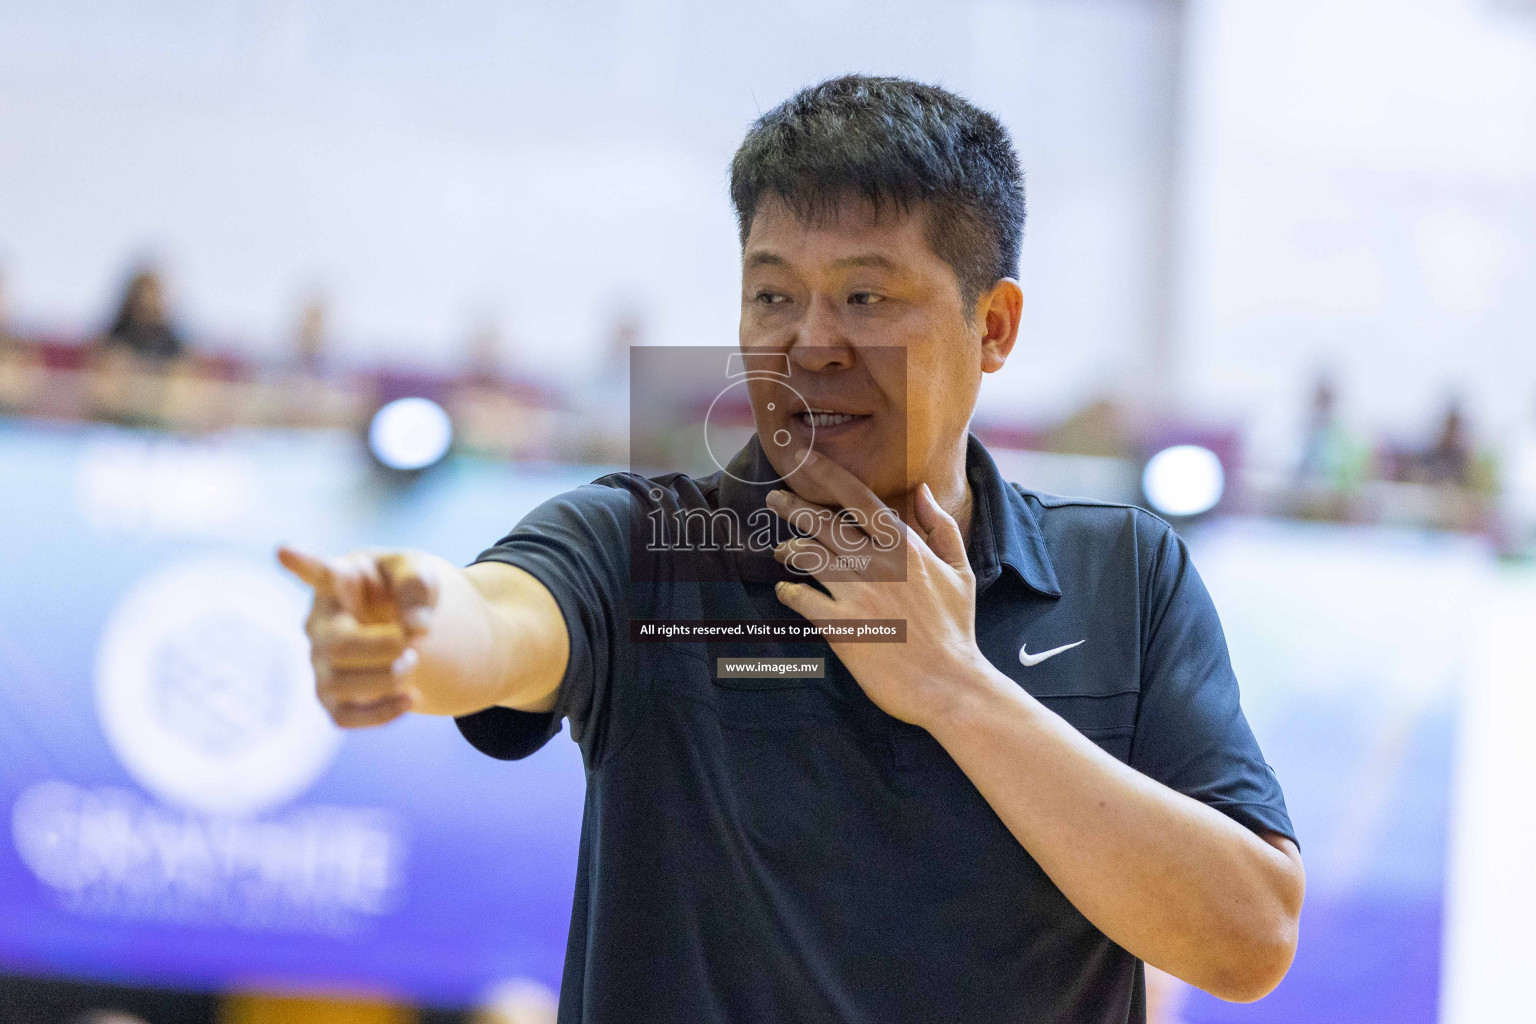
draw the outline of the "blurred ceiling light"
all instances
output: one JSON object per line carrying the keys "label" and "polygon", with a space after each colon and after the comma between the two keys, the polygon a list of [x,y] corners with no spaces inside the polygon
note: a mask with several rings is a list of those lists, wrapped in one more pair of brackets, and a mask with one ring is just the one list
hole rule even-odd
{"label": "blurred ceiling light", "polygon": [[1209,449],[1196,445],[1179,445],[1159,451],[1147,462],[1142,479],[1143,490],[1154,511],[1172,517],[1187,517],[1201,514],[1211,509],[1221,500],[1225,486],[1225,475],[1219,457]]}
{"label": "blurred ceiling light", "polygon": [[435,402],[421,397],[408,397],[391,401],[380,408],[373,417],[369,431],[369,448],[379,462],[390,469],[405,471],[421,470],[441,460],[448,453],[453,434],[451,421],[445,410]]}

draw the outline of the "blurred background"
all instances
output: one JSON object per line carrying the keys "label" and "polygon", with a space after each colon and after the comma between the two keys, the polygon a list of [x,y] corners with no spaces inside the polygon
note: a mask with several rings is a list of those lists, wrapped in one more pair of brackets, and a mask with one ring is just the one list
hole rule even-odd
{"label": "blurred background", "polygon": [[1181,527],[1222,614],[1249,717],[1285,788],[1310,875],[1300,952],[1288,980],[1260,1004],[1228,1006],[1161,976],[1150,981],[1155,1022],[1482,1022],[1528,1015],[1536,772],[1536,653],[1536,2],[1523,0],[933,0],[923,3],[786,0],[769,8],[664,0],[428,5],[310,0],[93,3],[10,0],[0,9],[0,852],[0,1022],[109,1024],[552,1021],[574,878],[584,779],[576,746],[561,742],[514,766],[476,755],[447,721],[418,718],[343,736],[312,699],[299,591],[275,570],[273,544],[421,546],[466,563],[544,498],[626,464],[628,349],[735,343],[739,257],[724,170],[749,121],[802,86],[848,70],[913,76],[958,90],[1009,124],[1028,174],[1024,330],[1013,360],[985,385],[974,429],[1024,486],[1145,504]]}

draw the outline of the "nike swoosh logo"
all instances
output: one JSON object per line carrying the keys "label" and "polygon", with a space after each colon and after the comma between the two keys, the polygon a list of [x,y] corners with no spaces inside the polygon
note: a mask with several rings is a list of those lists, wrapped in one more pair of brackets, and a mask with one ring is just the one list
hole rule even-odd
{"label": "nike swoosh logo", "polygon": [[1019,657],[1020,663],[1026,667],[1035,666],[1058,654],[1076,647],[1086,642],[1086,639],[1065,645],[1043,652],[1032,654],[1027,653],[1027,643],[1021,647]]}

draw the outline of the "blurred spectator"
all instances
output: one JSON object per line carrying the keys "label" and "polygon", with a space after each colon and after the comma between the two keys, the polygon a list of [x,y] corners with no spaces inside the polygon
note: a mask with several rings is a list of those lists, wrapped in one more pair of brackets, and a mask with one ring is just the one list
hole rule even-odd
{"label": "blurred spectator", "polygon": [[276,375],[267,385],[265,421],[292,427],[353,429],[364,422],[375,403],[373,387],[338,368],[332,354],[330,306],[322,292],[313,292],[303,301],[299,308],[289,357]]}
{"label": "blurred spectator", "polygon": [[327,359],[327,347],[328,309],[324,297],[316,293],[306,301],[301,310],[295,337],[295,369],[302,375],[320,377],[325,375]]}
{"label": "blurred spectator", "polygon": [[161,272],[150,265],[142,265],[130,275],[117,311],[92,354],[88,368],[86,411],[95,418],[133,426],[167,426],[171,417],[167,416],[168,373],[186,352],[186,347],[172,326]]}
{"label": "blurred spectator", "polygon": [[505,380],[505,347],[500,326],[494,319],[487,318],[470,335],[467,353],[467,362],[464,380],[495,387]]}
{"label": "blurred spectator", "polygon": [[1319,377],[1314,387],[1298,472],[1299,481],[1305,485],[1331,484],[1337,479],[1339,467],[1344,458],[1342,432],[1336,412],[1336,390],[1331,377],[1324,375]]}
{"label": "blurred spectator", "polygon": [[1370,472],[1370,459],[1366,447],[1351,436],[1338,412],[1337,388],[1331,376],[1325,373],[1316,378],[1310,402],[1296,475],[1294,513],[1307,519],[1348,520],[1354,513],[1352,501]]}
{"label": "blurred spectator", "polygon": [[22,412],[34,409],[41,394],[45,378],[43,361],[40,353],[32,346],[24,344],[13,332],[9,315],[8,295],[4,277],[0,274],[0,413]]}
{"label": "blurred spectator", "polygon": [[465,373],[449,387],[448,408],[456,427],[459,451],[473,456],[522,460],[551,458],[557,429],[553,413],[539,388],[528,381],[517,379],[507,371],[502,332],[495,320],[487,319],[470,335]]}
{"label": "blurred spectator", "polygon": [[595,463],[625,464],[629,461],[630,349],[644,343],[644,322],[639,312],[633,307],[625,307],[614,316],[604,342],[597,371],[590,377],[577,400],[583,428],[570,455],[577,460]]}
{"label": "blurred spectator", "polygon": [[642,315],[636,309],[627,308],[620,311],[614,319],[608,336],[604,358],[603,374],[616,373],[627,376],[629,350],[643,343],[644,328]]}
{"label": "blurred spectator", "polygon": [[1463,412],[1459,400],[1453,399],[1448,402],[1436,437],[1430,448],[1423,453],[1417,461],[1413,475],[1416,482],[1461,488],[1471,487],[1472,481],[1473,450]]}
{"label": "blurred spectator", "polygon": [[121,348],[143,358],[154,360],[168,360],[184,355],[186,348],[179,334],[171,324],[162,276],[158,269],[148,265],[139,267],[130,277],[116,316],[102,338],[103,346]]}
{"label": "blurred spectator", "polygon": [[1418,448],[1384,445],[1382,456],[1388,470],[1385,477],[1398,486],[1380,488],[1381,505],[1374,517],[1378,522],[1413,523],[1434,528],[1468,532],[1490,532],[1494,526],[1493,501],[1497,488],[1495,465],[1487,453],[1478,454],[1461,403],[1454,398],[1448,401],[1429,446]]}

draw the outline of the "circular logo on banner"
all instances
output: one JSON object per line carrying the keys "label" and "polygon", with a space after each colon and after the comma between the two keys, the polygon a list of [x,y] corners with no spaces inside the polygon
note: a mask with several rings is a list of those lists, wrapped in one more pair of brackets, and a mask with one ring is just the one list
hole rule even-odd
{"label": "circular logo on banner", "polygon": [[293,798],[309,787],[330,764],[342,739],[313,694],[314,679],[302,626],[307,594],[273,570],[243,559],[213,558],[182,562],[152,574],[131,589],[110,616],[98,653],[96,673],[98,715],[108,741],[128,772],[145,788],[167,802],[198,811],[235,815],[256,814]]}

